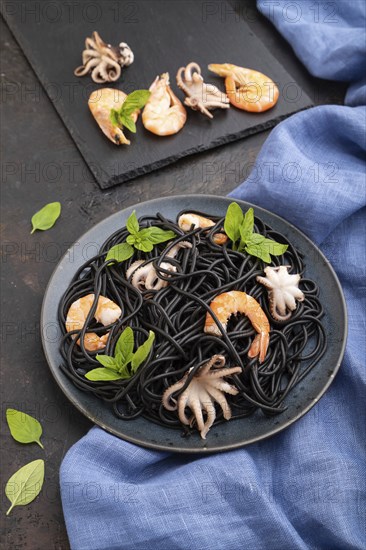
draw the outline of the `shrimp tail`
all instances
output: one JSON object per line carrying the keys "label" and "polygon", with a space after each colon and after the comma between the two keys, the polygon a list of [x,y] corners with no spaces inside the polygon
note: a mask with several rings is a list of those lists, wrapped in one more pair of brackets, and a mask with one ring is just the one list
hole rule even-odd
{"label": "shrimp tail", "polygon": [[259,354],[259,362],[262,363],[266,356],[267,351],[269,344],[269,333],[263,332],[257,334],[254,339],[250,347],[248,354],[248,358],[256,358]]}
{"label": "shrimp tail", "polygon": [[232,76],[228,76],[225,80],[225,84],[226,92],[229,98],[231,104],[240,109],[244,109],[243,108],[240,102],[240,96],[239,98],[240,90],[239,92],[237,91],[234,78]]}

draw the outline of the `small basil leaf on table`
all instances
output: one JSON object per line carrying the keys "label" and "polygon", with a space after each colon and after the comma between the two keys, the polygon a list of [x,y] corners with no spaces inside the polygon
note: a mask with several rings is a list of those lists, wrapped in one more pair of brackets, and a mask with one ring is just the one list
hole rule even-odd
{"label": "small basil leaf on table", "polygon": [[28,504],[34,500],[41,491],[44,480],[44,462],[42,459],[38,459],[27,464],[21,468],[11,476],[6,485],[5,490],[5,494],[10,501],[11,505],[6,514],[7,516],[15,506]]}
{"label": "small basil leaf on table", "polygon": [[31,443],[36,442],[42,449],[44,445],[39,441],[42,434],[42,426],[36,419],[27,414],[17,410],[9,408],[6,412],[6,418],[12,437],[17,441],[21,443]]}
{"label": "small basil leaf on table", "polygon": [[33,215],[31,220],[32,224],[32,229],[31,234],[33,234],[35,230],[47,230],[51,228],[59,217],[61,213],[61,206],[60,202],[54,202],[46,205],[40,210]]}
{"label": "small basil leaf on table", "polygon": [[140,346],[134,354],[132,358],[131,365],[131,370],[132,374],[135,374],[140,365],[145,361],[149,354],[153,344],[155,337],[154,331],[149,331],[149,336],[147,340]]}
{"label": "small basil leaf on table", "polygon": [[134,253],[134,249],[130,244],[126,243],[121,243],[123,244],[118,244],[112,247],[108,252],[106,257],[106,261],[110,261],[113,260],[119,263],[125,261],[131,257]]}

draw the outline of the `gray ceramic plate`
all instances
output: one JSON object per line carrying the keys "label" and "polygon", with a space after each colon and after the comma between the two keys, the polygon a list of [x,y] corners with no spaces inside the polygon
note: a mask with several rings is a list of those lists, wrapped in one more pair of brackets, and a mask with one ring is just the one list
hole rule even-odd
{"label": "gray ceramic plate", "polygon": [[[328,346],[325,354],[306,379],[293,389],[286,399],[287,411],[269,419],[258,412],[247,418],[235,420],[221,424],[211,429],[205,441],[197,433],[188,438],[182,438],[181,431],[161,427],[143,418],[138,418],[132,421],[123,421],[115,417],[109,405],[89,394],[79,390],[63,375],[59,367],[62,360],[59,349],[61,335],[57,319],[57,306],[77,268],[94,255],[106,238],[125,223],[132,210],[136,209],[138,216],[159,212],[173,219],[180,210],[187,209],[199,210],[223,217],[231,199],[214,196],[191,195],[169,197],[145,202],[116,213],[98,224],[79,239],[60,261],[49,283],[43,303],[41,322],[44,351],[53,376],[69,400],[85,415],[96,424],[119,437],[139,445],[160,450],[190,453],[204,452],[208,453],[234,449],[276,434],[289,426],[311,409],[328,388],[341,364],[345,348],[347,329],[346,305],[339,282],[329,262],[312,242],[296,228],[281,218],[265,210],[255,206],[255,214],[284,235],[305,255],[307,277],[317,280],[321,290],[321,300],[325,310],[324,325],[328,340]],[[253,205],[240,201],[236,201],[246,210]]]}

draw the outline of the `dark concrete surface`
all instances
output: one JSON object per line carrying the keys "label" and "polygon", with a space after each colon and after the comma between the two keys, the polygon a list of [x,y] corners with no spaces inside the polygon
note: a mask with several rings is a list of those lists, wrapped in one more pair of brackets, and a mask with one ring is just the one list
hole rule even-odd
{"label": "dark concrete surface", "polygon": [[[245,178],[269,132],[264,132],[218,149],[183,160],[171,166],[104,192],[99,189],[65,128],[22,53],[5,24],[1,20],[1,135],[2,157],[1,206],[1,234],[2,240],[1,277],[1,451],[2,497],[1,502],[2,548],[14,550],[67,550],[69,546],[62,511],[58,482],[60,464],[67,450],[88,431],[92,424],[72,407],[55,384],[43,355],[39,330],[40,309],[47,282],[62,254],[82,233],[107,216],[129,205],[160,196],[189,193],[207,193],[225,195]],[[254,0],[238,3],[240,13],[316,104],[343,103],[345,86],[313,78],[296,58],[292,50],[267,20],[256,11]],[[27,506],[14,508],[10,516],[4,516],[9,504],[3,490],[7,480],[18,468],[34,459],[44,457],[46,465],[45,483],[42,492],[34,502]],[[5,410],[9,407],[20,409],[38,418],[42,422],[44,451],[35,444],[22,446],[11,438],[5,420]],[[51,230],[30,235],[30,218],[42,205],[57,200],[62,203],[62,216]]]}

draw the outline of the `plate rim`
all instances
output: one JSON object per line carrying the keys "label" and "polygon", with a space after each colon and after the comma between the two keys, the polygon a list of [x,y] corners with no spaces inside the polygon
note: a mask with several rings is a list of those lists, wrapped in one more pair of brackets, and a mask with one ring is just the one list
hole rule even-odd
{"label": "plate rim", "polygon": [[[346,302],[343,290],[338,277],[330,261],[314,242],[300,229],[284,218],[254,203],[228,196],[197,193],[198,194],[176,195],[159,197],[128,206],[108,216],[94,225],[76,239],[70,247],[66,250],[53,270],[46,287],[42,303],[40,319],[40,327],[42,346],[46,361],[53,378],[67,399],[75,406],[77,410],[90,420],[94,425],[91,429],[98,426],[120,439],[148,449],[186,454],[207,454],[231,451],[269,438],[285,430],[308,413],[311,409],[324,395],[334,380],[339,370],[344,357],[348,333],[348,315]],[[203,447],[197,448],[181,447],[177,448],[161,443],[146,442],[136,437],[128,435],[122,435],[112,427],[107,425],[95,416],[67,391],[66,387],[51,366],[53,362],[50,357],[43,328],[47,301],[52,284],[63,262],[73,248],[80,240],[88,237],[89,233],[93,233],[101,226],[124,213],[131,212],[141,206],[153,205],[162,201],[188,200],[196,198],[218,200],[223,200],[228,203],[234,201],[246,206],[254,208],[279,220],[292,230],[300,234],[311,246],[315,248],[321,259],[326,263],[336,285],[341,299],[342,316],[344,321],[344,327],[340,352],[336,364],[333,368],[332,375],[324,385],[319,393],[297,414],[293,416],[277,428],[272,428],[269,433],[264,434],[242,441],[226,445],[220,445],[207,448]]]}

